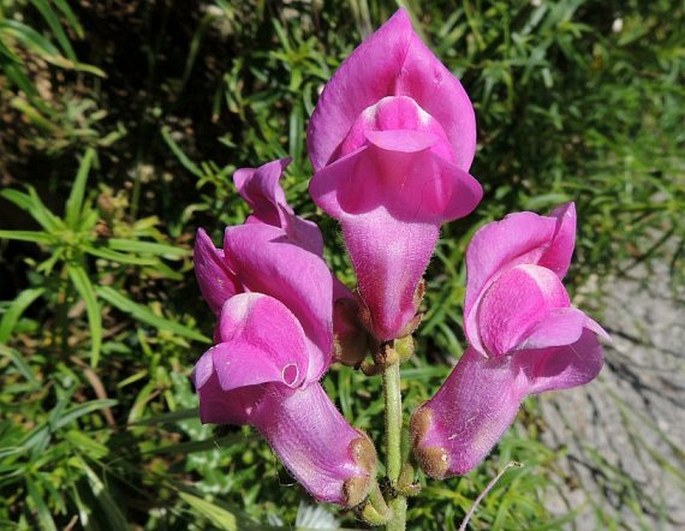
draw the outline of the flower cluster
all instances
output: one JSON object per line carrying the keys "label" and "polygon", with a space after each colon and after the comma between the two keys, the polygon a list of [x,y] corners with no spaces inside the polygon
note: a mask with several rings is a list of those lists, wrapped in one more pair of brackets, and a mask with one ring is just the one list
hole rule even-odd
{"label": "flower cluster", "polygon": [[[348,423],[326,395],[319,381],[335,360],[359,367],[368,353],[382,370],[402,357],[389,357],[419,325],[424,273],[437,243],[442,224],[471,214],[482,198],[482,186],[468,172],[477,147],[474,110],[461,84],[415,35],[406,11],[400,10],[346,59],[323,90],[308,128],[308,147],[314,171],[309,190],[316,205],[339,222],[358,282],[354,293],[337,280],[323,261],[323,237],[315,224],[295,215],[278,183],[289,161],[279,160],[234,173],[235,187],[253,211],[243,225],[226,228],[222,249],[216,248],[202,228],[197,233],[194,262],[201,293],[216,316],[215,343],[199,360],[194,373],[202,422],[251,425],[259,430],[288,469],[316,499],[353,507],[363,502],[376,481],[376,452],[368,436]],[[526,395],[585,384],[602,369],[602,352],[598,339],[607,335],[598,324],[572,305],[562,282],[574,249],[576,214],[572,202],[546,216],[524,211],[480,228],[466,253],[467,281],[464,308],[464,333],[469,345],[438,393],[412,414],[410,429],[413,454],[424,471],[435,479],[465,473],[479,465],[512,422]]]}

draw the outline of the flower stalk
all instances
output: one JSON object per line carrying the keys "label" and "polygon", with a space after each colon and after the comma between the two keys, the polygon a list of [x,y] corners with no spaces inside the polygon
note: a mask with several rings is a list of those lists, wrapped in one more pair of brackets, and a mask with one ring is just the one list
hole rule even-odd
{"label": "flower stalk", "polygon": [[403,494],[399,493],[397,489],[402,469],[402,460],[401,445],[403,421],[400,382],[400,365],[398,361],[386,366],[382,374],[385,411],[385,419],[386,465],[387,475],[393,496],[388,503],[392,512],[392,516],[385,528],[389,531],[403,531],[406,526],[406,511],[407,507],[406,498]]}

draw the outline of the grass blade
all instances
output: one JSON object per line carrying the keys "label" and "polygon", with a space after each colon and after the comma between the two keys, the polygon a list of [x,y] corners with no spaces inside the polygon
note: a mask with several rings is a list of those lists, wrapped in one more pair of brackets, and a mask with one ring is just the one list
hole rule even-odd
{"label": "grass blade", "polygon": [[78,172],[65,206],[66,220],[67,226],[73,229],[77,228],[84,200],[85,188],[96,151],[92,148],[88,148],[79,166]]}
{"label": "grass blade", "polygon": [[0,230],[0,239],[7,239],[23,241],[44,244],[50,243],[52,239],[50,235],[40,231],[7,230]]}
{"label": "grass blade", "polygon": [[[0,321],[0,343],[5,343],[9,338],[20,317],[27,308],[39,297],[46,291],[42,288],[25,289],[14,299]],[[0,237],[2,237],[1,232]]]}
{"label": "grass blade", "polygon": [[210,339],[197,331],[193,330],[182,325],[159,316],[155,314],[147,307],[132,301],[112,288],[107,286],[101,286],[96,289],[98,296],[123,312],[128,314],[140,321],[155,327],[161,330],[166,330],[190,339],[205,343],[210,343]]}
{"label": "grass blade", "polygon": [[69,276],[74,286],[85,302],[91,338],[91,366],[96,367],[99,361],[102,338],[102,326],[101,309],[98,303],[96,293],[85,270],[81,265],[71,264],[68,268]]}

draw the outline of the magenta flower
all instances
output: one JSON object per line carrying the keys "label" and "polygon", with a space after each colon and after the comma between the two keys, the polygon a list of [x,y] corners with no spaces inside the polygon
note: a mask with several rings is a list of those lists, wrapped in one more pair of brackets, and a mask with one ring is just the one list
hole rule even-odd
{"label": "magenta flower", "polygon": [[341,223],[344,237],[358,280],[358,289],[367,310],[367,325],[379,340],[388,340],[410,333],[417,309],[416,290],[436,245],[441,223],[465,216],[473,210],[483,196],[481,186],[467,172],[474,157],[476,132],[473,108],[461,84],[439,61],[413,32],[407,12],[402,9],[348,57],[325,87],[309,125],[308,146],[315,173],[309,189],[316,204]]}
{"label": "magenta flower", "polygon": [[260,431],[289,470],[316,499],[348,506],[356,505],[364,499],[375,471],[375,452],[366,435],[349,425],[328,398],[318,382],[330,365],[333,351],[333,300],[347,295],[331,274],[320,255],[321,237],[315,225],[295,216],[287,204],[278,182],[285,162],[275,161],[255,170],[239,170],[234,177],[239,191],[255,211],[244,225],[226,228],[223,250],[215,247],[204,231],[199,230],[194,255],[197,276],[203,295],[219,319],[215,332],[215,345],[204,354],[195,368],[194,379],[200,402],[200,415],[203,422],[253,425]]}
{"label": "magenta flower", "polygon": [[436,478],[466,473],[482,461],[513,421],[523,399],[530,394],[582,385],[594,379],[601,369],[603,361],[598,335],[608,339],[606,332],[594,321],[570,304],[570,299],[561,281],[568,269],[575,242],[575,209],[573,203],[557,208],[549,217],[527,212],[509,215],[502,221],[488,224],[476,233],[467,251],[467,282],[464,318],[466,336],[470,345],[437,394],[414,413],[411,423],[415,454],[426,472]]}

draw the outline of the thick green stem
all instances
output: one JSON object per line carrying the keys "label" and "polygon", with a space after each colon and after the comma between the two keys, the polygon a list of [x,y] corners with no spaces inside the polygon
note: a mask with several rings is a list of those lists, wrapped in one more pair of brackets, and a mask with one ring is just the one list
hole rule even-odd
{"label": "thick green stem", "polygon": [[[400,386],[400,366],[397,362],[385,367],[383,374],[383,384],[385,405],[386,461],[387,476],[390,482],[391,489],[396,492],[402,468],[401,439],[403,422]],[[406,527],[406,498],[399,493],[387,503],[394,512],[386,527],[387,531],[404,531]]]}

